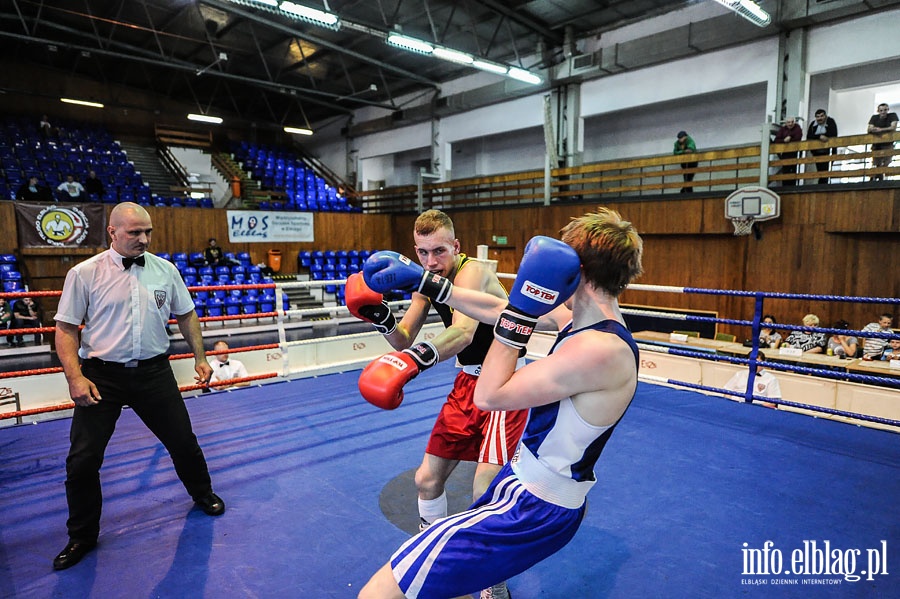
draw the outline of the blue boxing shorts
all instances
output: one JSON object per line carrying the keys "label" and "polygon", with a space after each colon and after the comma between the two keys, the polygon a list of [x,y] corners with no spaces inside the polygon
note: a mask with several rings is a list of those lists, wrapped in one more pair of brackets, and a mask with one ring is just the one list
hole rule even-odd
{"label": "blue boxing shorts", "polygon": [[478,592],[522,572],[556,552],[572,539],[584,516],[586,503],[577,509],[565,508],[540,499],[527,491],[507,463],[486,491],[468,510],[436,521],[427,529],[410,539],[395,552],[390,561],[394,577],[402,591],[410,599],[443,599]]}

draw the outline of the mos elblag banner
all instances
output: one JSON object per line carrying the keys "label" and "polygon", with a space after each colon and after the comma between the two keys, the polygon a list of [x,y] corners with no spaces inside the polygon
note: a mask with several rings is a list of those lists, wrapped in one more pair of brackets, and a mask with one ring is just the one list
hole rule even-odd
{"label": "mos elblag banner", "polygon": [[40,204],[17,202],[15,205],[19,243],[19,248],[37,247],[107,247],[106,222],[106,213],[102,204]]}
{"label": "mos elblag banner", "polygon": [[226,214],[228,220],[229,242],[309,242],[314,241],[314,214],[307,212],[282,212],[247,210],[228,210]]}

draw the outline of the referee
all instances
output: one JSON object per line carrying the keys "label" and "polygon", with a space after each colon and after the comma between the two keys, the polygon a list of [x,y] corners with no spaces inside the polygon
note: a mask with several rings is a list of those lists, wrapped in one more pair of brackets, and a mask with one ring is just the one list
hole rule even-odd
{"label": "referee", "polygon": [[[56,316],[56,348],[68,382],[70,396],[76,405],[71,424],[69,453],[66,462],[66,492],[69,514],[67,522],[69,542],[53,561],[54,570],[72,567],[96,546],[99,533],[102,498],[99,472],[107,446],[123,407],[127,404],[169,451],[177,474],[195,503],[209,516],[224,514],[226,504],[213,492],[208,469],[166,354],[170,344],[165,327],[170,314],[174,314],[181,332],[195,356],[196,381],[206,384],[213,372],[205,357],[199,323],[191,297],[174,265],[148,252],[153,225],[147,210],[136,204],[128,202],[115,205],[109,216],[110,249],[79,264],[68,271]],[[79,342],[79,325],[84,324]]]}

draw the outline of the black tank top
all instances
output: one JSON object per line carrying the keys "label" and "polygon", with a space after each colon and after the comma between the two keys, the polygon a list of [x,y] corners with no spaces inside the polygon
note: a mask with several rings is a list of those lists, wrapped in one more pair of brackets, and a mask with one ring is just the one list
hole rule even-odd
{"label": "black tank top", "polygon": [[[464,366],[481,364],[494,338],[492,325],[479,323],[471,343],[456,355],[459,363]],[[452,323],[453,311],[451,307],[445,304],[432,303],[441,320],[445,327],[450,327]],[[460,254],[461,259],[457,273],[471,260],[464,254]]]}

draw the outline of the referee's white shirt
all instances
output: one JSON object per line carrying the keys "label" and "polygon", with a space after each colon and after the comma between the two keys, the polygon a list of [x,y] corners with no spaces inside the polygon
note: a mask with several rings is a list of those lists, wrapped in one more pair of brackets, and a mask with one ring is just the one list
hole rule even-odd
{"label": "referee's white shirt", "polygon": [[115,362],[147,359],[165,353],[170,345],[166,326],[170,314],[182,315],[194,310],[194,302],[174,264],[149,253],[144,253],[145,263],[144,267],[134,264],[127,270],[123,270],[122,257],[112,248],[73,267],[67,274],[55,320],[75,325],[85,324],[81,337],[79,355],[82,359],[95,358]]}

